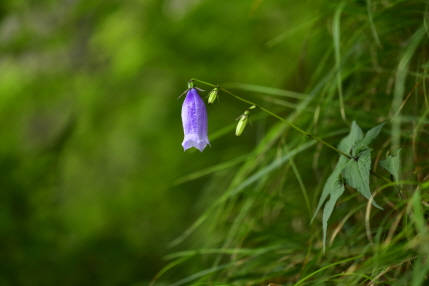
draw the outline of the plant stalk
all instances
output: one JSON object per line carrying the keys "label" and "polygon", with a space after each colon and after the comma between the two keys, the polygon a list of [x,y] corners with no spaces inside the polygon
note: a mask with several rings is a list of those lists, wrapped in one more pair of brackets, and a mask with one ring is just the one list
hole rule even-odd
{"label": "plant stalk", "polygon": [[[250,101],[244,99],[221,87],[218,88],[239,100],[244,102],[258,107],[263,111],[272,116],[280,120],[304,135],[308,137],[318,141],[323,144],[329,148],[346,157],[351,160],[351,157],[320,138],[312,135],[311,134],[306,132],[287,120],[268,110]],[[213,87],[217,86],[194,78],[191,80],[196,81]]]}

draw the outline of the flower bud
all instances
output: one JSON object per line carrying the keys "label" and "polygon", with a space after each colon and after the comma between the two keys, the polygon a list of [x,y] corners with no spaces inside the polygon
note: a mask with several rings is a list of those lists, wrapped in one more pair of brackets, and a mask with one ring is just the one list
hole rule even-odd
{"label": "flower bud", "polygon": [[240,136],[242,133],[243,132],[248,120],[248,115],[249,111],[247,111],[239,117],[240,119],[237,125],[236,132],[236,136]]}
{"label": "flower bud", "polygon": [[209,105],[213,103],[217,97],[218,93],[218,87],[216,87],[209,93],[208,98],[208,103]]}
{"label": "flower bud", "polygon": [[192,79],[188,81],[188,89],[194,88],[194,82]]}
{"label": "flower bud", "polygon": [[238,124],[237,125],[236,132],[236,136],[240,136],[244,130],[245,127],[247,123],[250,111],[252,109],[256,108],[256,106],[252,106],[244,112],[245,113],[241,115],[235,120],[239,120]]}

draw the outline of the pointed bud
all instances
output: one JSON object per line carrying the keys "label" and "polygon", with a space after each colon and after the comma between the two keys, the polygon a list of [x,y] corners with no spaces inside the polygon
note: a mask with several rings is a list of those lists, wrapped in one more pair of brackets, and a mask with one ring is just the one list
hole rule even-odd
{"label": "pointed bud", "polygon": [[217,97],[218,95],[218,87],[216,87],[209,93],[208,98],[208,103],[209,105],[213,103]]}
{"label": "pointed bud", "polygon": [[241,115],[235,120],[239,120],[238,124],[237,125],[236,132],[236,136],[240,136],[244,130],[245,127],[247,123],[250,111],[250,110],[255,108],[257,107],[253,105],[244,112],[245,113]]}
{"label": "pointed bud", "polygon": [[236,136],[240,136],[242,133],[243,132],[248,120],[248,111],[247,111],[239,117],[240,119],[237,125],[236,132]]}

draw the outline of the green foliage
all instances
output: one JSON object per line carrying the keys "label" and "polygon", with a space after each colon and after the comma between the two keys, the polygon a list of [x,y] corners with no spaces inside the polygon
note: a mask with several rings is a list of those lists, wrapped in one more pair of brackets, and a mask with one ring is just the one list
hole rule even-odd
{"label": "green foliage", "polygon": [[[41,1],[0,0],[0,230],[0,285],[148,285],[152,281],[154,286],[179,285],[340,285],[425,285],[429,273],[428,222],[429,180],[428,157],[428,37],[429,7],[424,0],[311,1],[305,0],[238,1],[220,0]],[[365,197],[348,185],[341,169],[349,160],[313,140],[255,109],[251,114],[252,123],[240,137],[235,136],[236,117],[249,107],[219,90],[221,101],[208,107],[211,148],[204,152],[183,152],[180,113],[181,99],[175,100],[191,77],[204,79],[224,87],[291,122],[306,132],[335,146],[351,129],[345,127],[354,119],[366,131],[378,122],[391,122],[375,140],[362,145],[374,148],[370,154],[374,162],[401,147],[400,189],[393,183],[370,174],[371,191],[377,190],[376,200],[385,210],[371,207]],[[355,147],[365,136],[353,122],[354,138],[343,150],[354,157],[365,149]],[[322,193],[325,228],[310,221]],[[373,164],[372,171],[382,175],[388,172]]]}
{"label": "green foliage", "polygon": [[[365,198],[370,199],[371,195],[369,184],[369,180],[371,165],[371,150],[366,146],[362,146],[359,152],[351,159],[346,163],[342,172],[345,180],[345,183],[349,185],[354,188],[362,194]],[[372,204],[381,209],[382,209],[373,199]]]}
{"label": "green foliage", "polygon": [[353,121],[350,129],[350,133],[344,138],[343,138],[338,146],[338,149],[343,152],[350,155],[354,156],[356,151],[355,147],[357,142],[361,141],[363,137],[363,133],[360,127],[359,127],[355,121]]}
{"label": "green foliage", "polygon": [[[364,148],[372,142],[379,134],[381,130],[386,123],[383,123],[373,128],[367,132],[364,138],[355,143],[355,146],[352,147],[354,152],[354,153],[359,152],[361,152],[361,148]],[[356,153],[355,155],[359,157],[358,153],[357,155]]]}
{"label": "green foliage", "polygon": [[[428,20],[427,3],[423,1],[369,1],[293,2],[283,2],[281,7],[274,2],[255,1],[249,15],[268,20],[266,12],[275,7],[280,20],[286,18],[285,27],[265,29],[266,41],[262,54],[271,55],[281,52],[274,59],[280,66],[265,72],[272,75],[269,82],[262,76],[253,80],[231,77],[216,79],[218,74],[203,76],[195,73],[191,75],[220,85],[290,121],[307,132],[331,144],[341,141],[337,148],[346,155],[338,155],[309,138],[302,138],[300,134],[260,113],[252,112],[254,123],[241,137],[228,142],[228,149],[238,145],[240,150],[249,143],[256,145],[242,156],[219,162],[178,180],[206,176],[204,195],[199,202],[206,210],[175,242],[199,240],[189,252],[179,252],[168,257],[175,266],[162,274],[172,278],[181,266],[195,269],[175,280],[175,285],[201,284],[238,285],[415,285],[424,285],[429,270],[425,263],[428,253],[426,236],[421,227],[427,224],[427,193],[429,185],[423,183],[428,177],[427,168],[423,168],[427,159],[427,90],[427,38],[422,32]],[[381,175],[384,171],[373,165],[387,149],[396,150],[403,146],[403,154],[415,154],[404,158],[399,173],[409,185],[398,194],[397,187]],[[213,106],[212,113],[226,115],[230,97],[223,93],[221,103]],[[230,138],[234,126],[216,128],[217,139]],[[322,225],[308,223],[323,208]],[[378,201],[367,202],[376,189]],[[308,213],[307,200],[317,211]],[[286,83],[279,83],[277,75],[288,79]],[[226,122],[224,118],[216,117],[216,124]],[[387,126],[379,125],[371,129],[378,122],[390,122]],[[365,134],[352,118],[369,132]],[[295,54],[290,49],[297,46],[300,53]],[[242,69],[240,76],[247,75],[250,71]],[[231,66],[239,62],[239,56],[231,62]],[[350,122],[350,130],[342,128]],[[283,60],[289,62],[282,69]],[[377,136],[383,127],[383,136]],[[378,203],[386,209],[381,212]],[[416,192],[423,195],[417,199]],[[325,243],[327,251],[323,253]]]}
{"label": "green foliage", "polygon": [[[338,199],[342,195],[344,191],[344,181],[338,178],[344,167],[344,164],[339,163],[333,172],[328,179],[324,187],[323,192],[324,196],[330,195],[330,199],[325,205],[323,212],[323,245],[325,248],[326,242],[327,222],[332,213]],[[321,207],[322,203],[322,197],[319,203],[319,207],[318,205],[317,210]]]}
{"label": "green foliage", "polygon": [[400,153],[401,149],[399,149],[396,154],[395,156],[389,155],[388,158],[379,162],[380,166],[390,172],[394,177],[397,184],[398,185],[399,176],[400,166]]}
{"label": "green foliage", "polygon": [[[341,156],[333,172],[329,177],[324,186],[323,191],[314,215],[313,219],[329,195],[330,199],[325,205],[323,213],[323,245],[325,248],[327,227],[327,223],[339,198],[344,192],[344,186],[348,185],[354,188],[366,198],[371,200],[371,195],[369,183],[369,179],[371,167],[371,150],[367,145],[373,141],[377,137],[385,123],[381,124],[367,132],[363,138],[363,132],[355,121],[353,120],[350,132],[339,144],[338,149],[351,157]],[[376,207],[382,209],[373,199],[372,204]]]}

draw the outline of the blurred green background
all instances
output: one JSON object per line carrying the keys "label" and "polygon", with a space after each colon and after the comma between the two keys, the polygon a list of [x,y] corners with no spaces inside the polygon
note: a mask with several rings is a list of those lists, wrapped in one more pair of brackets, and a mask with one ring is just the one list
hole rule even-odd
{"label": "blurred green background", "polygon": [[[186,175],[247,155],[276,121],[255,113],[254,125],[247,128],[241,137],[234,136],[235,120],[249,106],[221,93],[219,102],[209,107],[209,136],[212,146],[201,153],[195,149],[184,152],[181,144],[183,136],[180,114],[183,97],[177,100],[191,77],[236,88],[238,82],[297,92],[298,98],[315,82],[315,70],[321,76],[334,66],[332,30],[333,15],[340,1],[311,1],[257,0],[241,1],[219,0],[133,0],[125,1],[41,0],[35,1],[1,0],[0,9],[0,285],[145,285],[168,263],[162,258],[169,253],[193,248],[212,234],[201,231],[195,237],[172,246],[171,242],[181,235],[203,212],[213,197],[222,193],[230,177],[230,171],[218,172],[211,176],[196,175],[194,180]],[[394,1],[398,8],[378,2],[378,9],[385,10],[389,21],[378,23],[379,33],[396,37],[393,41],[385,37],[382,65],[390,69],[389,59],[397,57],[422,19],[423,1]],[[360,119],[365,131],[389,114],[380,112],[392,99],[381,96],[376,109],[370,109],[377,82],[360,90],[369,99],[355,99],[347,92],[350,119]],[[363,33],[375,43],[367,18],[366,1],[356,1],[343,12],[351,16],[342,31],[354,31],[365,23]],[[320,124],[318,131],[344,129],[338,105],[329,95],[321,108],[327,112],[324,120],[334,126]],[[296,101],[275,103],[269,96],[256,99],[258,92],[246,92],[243,87],[236,92],[264,104],[282,116],[290,115]],[[357,70],[361,56],[369,61],[371,48],[351,45],[353,70]],[[160,278],[160,284],[173,282],[195,270],[195,265]],[[312,125],[316,103],[301,121],[303,128]],[[388,24],[400,21],[399,14],[408,19],[407,27],[393,27]],[[322,165],[333,156],[329,152],[320,159]],[[412,6],[407,14],[397,13],[408,5]],[[327,94],[333,94],[336,88],[335,81]],[[365,83],[368,75],[363,72],[360,80]],[[364,112],[356,111],[355,106],[363,107]],[[208,86],[196,85],[208,91]],[[210,190],[205,187],[211,179]]]}
{"label": "blurred green background", "polygon": [[[232,129],[221,139],[212,141],[212,146],[202,154],[194,151],[183,152],[181,145],[183,138],[180,115],[182,99],[176,99],[187,87],[186,83],[192,76],[215,83],[236,81],[280,87],[295,82],[294,72],[303,35],[298,35],[291,44],[268,48],[267,42],[293,25],[297,19],[310,16],[315,7],[308,11],[305,4],[287,5],[282,1],[271,2],[233,1],[156,0],[126,1],[28,1],[2,0],[0,4],[0,113],[2,125],[0,129],[0,185],[0,246],[1,250],[0,285],[109,285],[146,284],[165,263],[161,256],[174,251],[166,245],[183,232],[201,211],[195,204],[205,179],[172,187],[173,181],[189,173],[244,153],[255,143],[252,136],[236,138]],[[221,106],[214,106],[210,111],[210,133],[232,124],[247,106],[221,95]]]}

